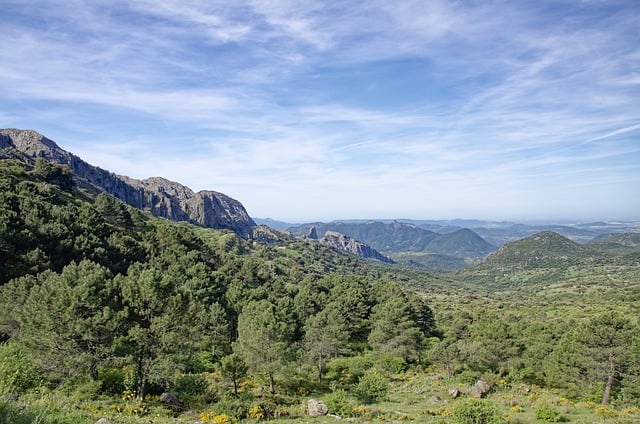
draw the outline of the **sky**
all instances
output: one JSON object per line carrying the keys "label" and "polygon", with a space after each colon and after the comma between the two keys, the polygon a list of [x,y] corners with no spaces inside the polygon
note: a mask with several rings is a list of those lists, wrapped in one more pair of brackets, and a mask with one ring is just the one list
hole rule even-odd
{"label": "sky", "polygon": [[0,127],[34,129],[95,166],[138,179],[161,176],[199,190],[220,191],[242,202],[251,216],[295,222],[341,219],[438,219],[469,218],[503,220],[640,220],[640,3],[636,0],[533,0],[503,1],[483,0],[251,1],[183,0],[93,1],[1,0],[0,15]]}

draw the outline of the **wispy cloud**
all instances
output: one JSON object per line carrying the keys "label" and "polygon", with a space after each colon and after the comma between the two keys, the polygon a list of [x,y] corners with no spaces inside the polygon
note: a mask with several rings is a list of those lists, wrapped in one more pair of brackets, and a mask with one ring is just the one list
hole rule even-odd
{"label": "wispy cloud", "polygon": [[599,2],[475,2],[425,1],[316,2],[251,0],[234,2],[196,0],[28,2],[8,1],[3,4],[0,53],[0,118],[8,126],[34,127],[50,136],[55,135],[99,166],[140,177],[160,174],[200,189],[227,191],[244,202],[252,214],[288,218],[369,216],[441,216],[456,212],[457,216],[498,213],[522,216],[535,214],[534,200],[560,201],[563,196],[576,199],[576,210],[584,212],[595,199],[608,198],[610,208],[599,205],[593,214],[630,214],[627,201],[616,202],[614,193],[628,197],[640,172],[634,161],[640,164],[640,36],[636,30],[640,7],[633,1]]}

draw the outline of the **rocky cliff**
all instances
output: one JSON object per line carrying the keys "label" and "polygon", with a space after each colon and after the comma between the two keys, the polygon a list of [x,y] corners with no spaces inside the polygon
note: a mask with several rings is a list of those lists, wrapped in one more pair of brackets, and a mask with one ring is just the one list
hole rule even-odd
{"label": "rocky cliff", "polygon": [[367,245],[357,240],[335,231],[327,231],[324,236],[319,241],[324,244],[338,249],[343,250],[358,256],[369,259],[373,259],[387,263],[395,263],[392,259],[379,253],[378,251]]}
{"label": "rocky cliff", "polygon": [[4,156],[12,156],[12,149],[32,158],[41,157],[49,161],[69,166],[80,184],[99,192],[106,192],[139,209],[148,210],[155,215],[175,221],[184,221],[211,228],[232,230],[243,236],[249,236],[255,224],[241,203],[221,193],[210,191],[195,192],[181,184],[157,177],[141,180],[118,175],[91,165],[74,155],[62,149],[53,141],[32,130],[4,129],[0,131],[0,146],[4,151]]}

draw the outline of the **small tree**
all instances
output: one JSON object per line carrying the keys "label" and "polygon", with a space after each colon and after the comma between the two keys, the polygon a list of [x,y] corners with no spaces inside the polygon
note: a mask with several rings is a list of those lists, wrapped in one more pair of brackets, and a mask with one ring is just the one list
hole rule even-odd
{"label": "small tree", "polygon": [[238,319],[238,337],[233,350],[242,357],[252,372],[257,373],[267,373],[269,380],[269,391],[275,394],[275,374],[281,370],[290,353],[290,346],[294,329],[290,327],[290,323],[281,320],[274,304],[267,300],[249,302],[242,311]]}
{"label": "small tree", "polygon": [[339,354],[345,347],[348,341],[348,334],[344,320],[341,315],[331,308],[327,308],[308,319],[305,328],[304,347],[308,358],[317,368],[317,380],[319,384],[322,383],[322,375],[325,363],[330,358]]}
{"label": "small tree", "polygon": [[247,374],[248,368],[241,356],[235,353],[233,353],[227,356],[226,356],[221,359],[221,371],[224,377],[231,380],[233,382],[234,390],[234,394],[238,394],[238,384],[240,380]]}
{"label": "small tree", "polygon": [[370,319],[372,323],[372,329],[368,339],[370,345],[375,349],[379,351],[403,358],[406,361],[417,358],[419,353],[424,344],[424,336],[420,329],[412,318],[412,312],[409,306],[405,300],[399,297],[393,297],[386,301],[375,306],[372,311],[372,315]]}

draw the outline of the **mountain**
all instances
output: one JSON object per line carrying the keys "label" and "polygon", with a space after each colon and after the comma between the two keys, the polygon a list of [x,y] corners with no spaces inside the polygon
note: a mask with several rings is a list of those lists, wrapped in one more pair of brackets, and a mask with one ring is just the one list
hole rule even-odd
{"label": "mountain", "polygon": [[378,251],[367,245],[359,241],[338,232],[332,231],[327,231],[323,237],[319,239],[319,242],[328,246],[351,253],[360,257],[368,259],[374,259],[386,263],[395,263],[392,259],[379,253]]}
{"label": "mountain", "polygon": [[[480,259],[496,249],[472,231],[468,229],[458,229],[447,233],[441,234],[421,228],[411,223],[395,221],[387,223],[379,221],[352,222],[334,221],[336,222],[306,224],[289,228],[293,234],[302,235],[308,233],[311,228],[315,227],[319,235],[329,231],[335,231],[346,235],[369,245],[376,250],[392,255],[399,252],[432,253],[441,255],[439,261],[443,259],[443,255],[461,259]],[[415,258],[407,256],[405,259],[410,261]],[[454,261],[449,263],[465,263],[458,261]],[[450,269],[451,265],[447,265],[446,269]]]}
{"label": "mountain", "polygon": [[640,233],[621,233],[617,234],[609,234],[601,235],[593,239],[589,244],[591,245],[600,246],[623,247],[628,247],[632,248],[640,246]]}
{"label": "mountain", "polygon": [[217,229],[229,229],[243,236],[250,236],[252,227],[256,225],[240,202],[224,194],[213,191],[204,191],[194,192],[189,188],[178,183],[157,177],[140,180],[118,175],[91,165],[74,155],[60,148],[55,142],[32,130],[4,129],[0,131],[0,147],[2,151],[2,157],[14,157],[18,153],[32,159],[42,158],[55,163],[68,166],[78,180],[78,184],[95,192],[106,192],[138,209],[150,211],[153,215],[175,221],[184,221],[201,226]]}
{"label": "mountain", "polygon": [[335,221],[328,223],[322,223],[304,224],[299,226],[288,228],[292,233],[299,235],[306,234],[312,226],[316,227],[318,234],[323,234],[328,231],[333,231],[341,233],[369,245],[379,251],[387,252],[402,251],[423,251],[429,242],[438,235],[436,233],[418,228],[414,225],[395,221],[391,223],[385,223],[377,221],[357,222],[349,222]]}
{"label": "mountain", "polygon": [[449,233],[442,234],[433,239],[427,246],[428,250],[442,254],[452,256],[459,258],[467,258],[478,259],[483,258],[497,249],[488,243],[476,233],[466,228]]}
{"label": "mountain", "polygon": [[252,217],[253,221],[258,225],[265,225],[274,229],[279,230],[284,230],[293,226],[297,224],[295,224],[286,222],[272,219],[273,218],[260,218]]}
{"label": "mountain", "polygon": [[503,270],[512,269],[564,267],[590,256],[593,252],[589,248],[579,244],[557,233],[550,231],[545,231],[507,244],[489,256],[480,266]]}

